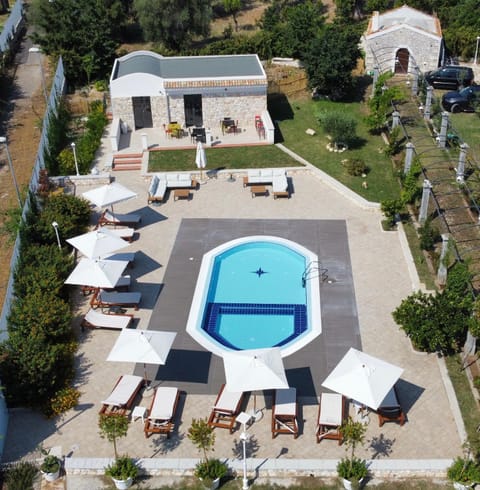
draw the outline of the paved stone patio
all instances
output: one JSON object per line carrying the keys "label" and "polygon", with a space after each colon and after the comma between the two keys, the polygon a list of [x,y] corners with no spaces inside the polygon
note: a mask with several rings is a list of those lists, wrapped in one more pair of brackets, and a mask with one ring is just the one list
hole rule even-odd
{"label": "paved stone patio", "polygon": [[[455,404],[450,401],[441,362],[433,355],[415,353],[406,337],[393,322],[391,312],[418,284],[401,232],[382,232],[380,212],[375,208],[366,209],[350,198],[350,193],[339,192],[312,170],[289,172],[294,189],[291,199],[252,198],[238,176],[235,183],[229,182],[226,174],[202,184],[190,200],[173,201],[173,195],[161,206],[146,206],[149,179],[136,172],[115,173],[115,179],[137,192],[139,198],[115,205],[116,212],[140,212],[143,217],[138,239],[123,251],[137,251],[135,266],[129,271],[135,281],[131,289],[143,293],[141,308],[136,314],[135,328],[144,329],[158,316],[158,328],[167,329],[169,316],[162,317],[163,289],[167,298],[169,263],[183,220],[254,220],[316,220],[343,223],[348,240],[331,240],[331,246],[341,248],[350,257],[361,345],[364,351],[405,368],[398,386],[402,403],[409,421],[402,427],[389,423],[379,429],[375,415],[370,417],[365,448],[358,451],[359,456],[382,461],[393,470],[403,461],[441,460],[438,467],[445,467],[444,461],[461,454],[461,440],[455,419]],[[40,442],[46,447],[62,446],[64,454],[77,458],[112,458],[112,445],[99,437],[97,426],[99,404],[108,394],[121,374],[135,372],[135,366],[127,363],[112,363],[105,360],[118,335],[115,331],[80,331],[79,323],[88,306],[88,299],[79,294],[74,328],[79,338],[76,385],[82,394],[79,405],[58,419],[47,420],[29,410],[12,410],[5,445],[4,462],[36,454],[35,449]],[[251,437],[249,456],[284,468],[319,467],[320,463],[345,456],[344,448],[333,441],[316,442],[314,435],[318,408],[316,397],[300,398],[301,436],[296,440],[284,434],[271,439],[269,399],[257,398],[257,404],[265,406],[263,419],[250,426]],[[175,434],[168,440],[161,436],[144,437],[141,421],[132,422],[127,437],[118,442],[119,450],[137,458],[156,458],[159,465],[186,471],[191,463],[181,463],[200,456],[185,434],[193,417],[207,417],[216,396],[210,390],[199,388],[191,392],[187,389],[179,407]],[[323,354],[326,358],[326,368],[334,365],[339,354],[338,348],[298,355],[298,366],[293,355],[285,364],[292,369],[313,366]],[[239,431],[231,435],[225,430],[217,430],[216,457],[239,458]],[[153,391],[143,391],[137,404],[149,407]],[[176,380],[161,377],[161,368],[156,383],[176,387]],[[341,319],[346,309],[338,306],[333,313]],[[336,262],[326,268],[342,270],[344,263]],[[183,367],[190,372],[198,368],[194,362]],[[92,187],[77,185],[78,195]],[[189,349],[194,342],[188,337],[183,337]],[[319,394],[318,379],[314,379],[315,395]],[[173,348],[182,350],[182,342],[176,342]],[[188,313],[190,306],[186,301],[183,312]],[[253,408],[251,398],[246,409]]]}

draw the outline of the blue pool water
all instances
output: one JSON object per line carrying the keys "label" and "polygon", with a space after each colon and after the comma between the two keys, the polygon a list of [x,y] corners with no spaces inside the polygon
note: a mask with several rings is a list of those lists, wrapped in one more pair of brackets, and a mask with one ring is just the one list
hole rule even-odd
{"label": "blue pool water", "polygon": [[232,349],[238,350],[280,346],[290,342],[305,331],[308,326],[306,309],[307,305],[306,288],[302,286],[302,275],[307,265],[305,256],[282,244],[258,241],[246,243],[233,247],[216,256],[214,260],[202,323],[202,329],[221,344]]}

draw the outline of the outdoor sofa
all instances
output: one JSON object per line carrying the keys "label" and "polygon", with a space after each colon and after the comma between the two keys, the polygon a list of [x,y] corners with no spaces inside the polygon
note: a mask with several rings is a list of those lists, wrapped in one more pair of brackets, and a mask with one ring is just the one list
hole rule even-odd
{"label": "outdoor sofa", "polygon": [[158,173],[153,175],[148,192],[148,203],[155,202],[163,202],[167,189],[191,188],[195,188],[198,186],[198,182],[192,178],[190,173],[164,172],[162,173]]}

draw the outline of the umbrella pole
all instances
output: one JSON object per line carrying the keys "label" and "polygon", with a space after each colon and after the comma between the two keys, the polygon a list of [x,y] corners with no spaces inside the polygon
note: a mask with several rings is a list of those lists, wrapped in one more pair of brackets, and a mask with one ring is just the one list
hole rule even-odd
{"label": "umbrella pole", "polygon": [[147,372],[146,363],[144,363],[144,381],[146,389],[149,389],[150,387],[148,383]]}

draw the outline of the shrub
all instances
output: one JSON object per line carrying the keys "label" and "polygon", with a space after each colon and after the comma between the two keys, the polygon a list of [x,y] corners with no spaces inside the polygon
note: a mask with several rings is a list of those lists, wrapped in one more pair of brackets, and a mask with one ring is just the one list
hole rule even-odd
{"label": "shrub", "polygon": [[389,157],[393,156],[400,152],[401,147],[400,130],[400,126],[397,126],[390,131],[389,138],[389,142],[385,150],[385,154]]}
{"label": "shrub", "polygon": [[39,477],[39,468],[35,463],[27,461],[21,461],[12,465],[8,466],[4,473],[4,479],[8,490],[33,490],[35,484]]}
{"label": "shrub", "polygon": [[343,457],[337,465],[337,472],[340,477],[358,484],[359,481],[364,478],[368,475],[368,468],[365,460],[356,457],[352,459],[344,458]]}
{"label": "shrub", "polygon": [[108,81],[104,80],[97,80],[96,82],[95,80],[94,86],[97,91],[104,92],[108,91]]}
{"label": "shrub", "polygon": [[356,121],[354,117],[347,113],[336,111],[329,111],[318,114],[318,120],[324,131],[331,136],[335,145],[342,143],[348,144],[350,142],[355,139],[356,125]]}
{"label": "shrub", "polygon": [[60,468],[60,461],[57,456],[51,455],[46,455],[42,463],[40,468],[43,473],[56,473]]}
{"label": "shrub", "polygon": [[368,167],[367,167],[362,159],[348,159],[345,163],[345,167],[348,174],[348,175],[355,176],[360,176],[364,174],[368,171]]}
{"label": "shrub", "polygon": [[419,227],[418,231],[420,242],[420,248],[423,250],[429,251],[433,250],[435,245],[441,238],[439,230],[436,227],[432,226],[431,220],[426,220],[423,226]]}
{"label": "shrub", "polygon": [[473,378],[473,383],[474,387],[478,390],[480,390],[480,376],[477,376]]}
{"label": "shrub", "polygon": [[57,108],[57,113],[53,112],[50,115],[48,131],[48,146],[44,153],[44,161],[49,174],[53,176],[59,175],[59,168],[58,155],[68,142],[67,131],[68,133],[68,125],[70,118],[70,114],[64,103],[61,103]]}
{"label": "shrub", "polygon": [[125,456],[121,456],[115,459],[115,461],[105,469],[105,475],[106,475],[117,480],[126,480],[130,478],[134,479],[138,474],[138,468],[132,459],[126,455]]}
{"label": "shrub", "polygon": [[475,460],[459,457],[454,460],[454,461],[447,471],[447,476],[449,480],[453,482],[457,482],[465,484],[472,484],[480,481],[480,466]]}
{"label": "shrub", "polygon": [[400,200],[385,200],[381,202],[381,210],[384,214],[386,218],[387,224],[391,227],[395,226],[396,216],[400,211],[402,207],[402,204]]}
{"label": "shrub", "polygon": [[50,401],[50,405],[52,416],[56,416],[66,412],[77,405],[80,396],[80,392],[76,389],[72,387],[67,387],[58,391],[54,397]]}
{"label": "shrub", "polygon": [[214,458],[213,459],[203,460],[196,465],[195,470],[195,476],[203,480],[214,480],[218,478],[222,478],[227,475],[228,471],[227,465],[218,459]]}

